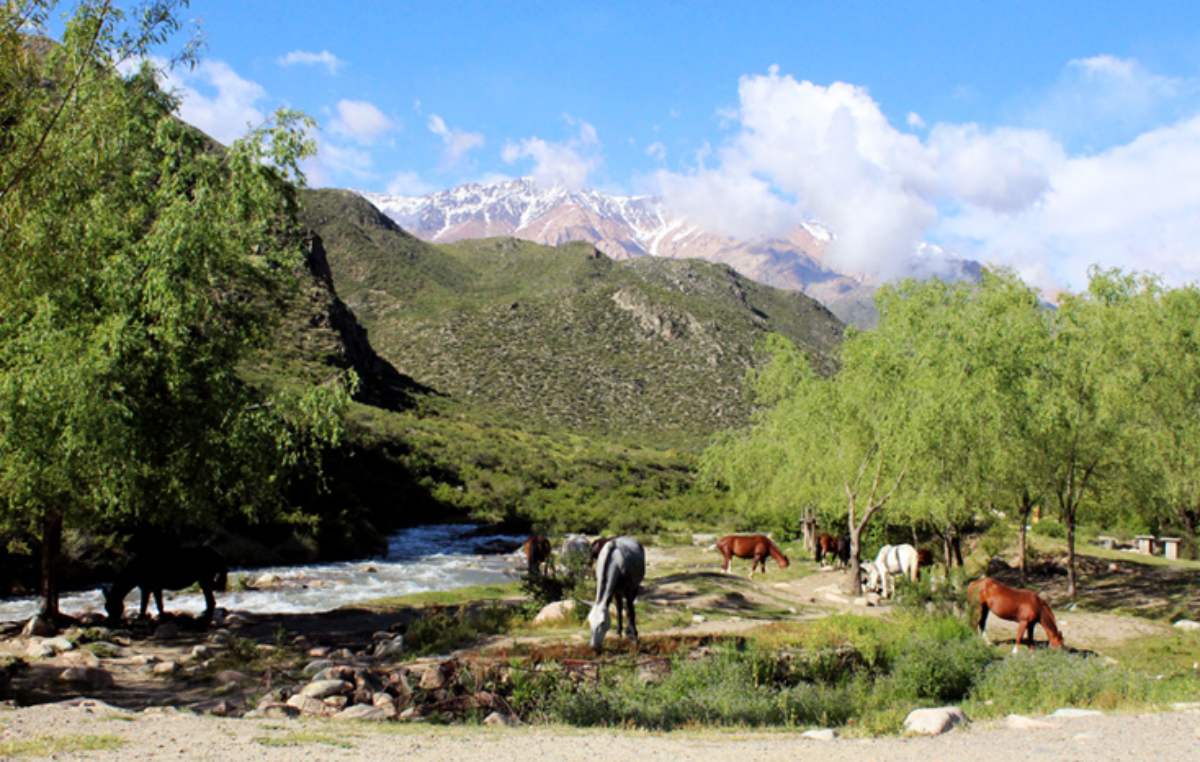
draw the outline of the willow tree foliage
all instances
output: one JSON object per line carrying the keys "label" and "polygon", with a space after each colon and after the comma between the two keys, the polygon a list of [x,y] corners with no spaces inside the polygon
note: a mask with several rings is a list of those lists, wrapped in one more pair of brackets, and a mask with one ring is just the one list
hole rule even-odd
{"label": "willow tree foliage", "polygon": [[158,87],[151,65],[122,74],[177,31],[181,2],[152,2],[127,15],[112,2],[79,2],[59,43],[35,34],[54,9],[54,2],[8,2],[0,8],[0,265],[0,463],[0,521],[42,543],[43,615],[57,615],[57,559],[63,528],[109,523],[156,524],[179,530],[211,526],[234,511],[257,517],[284,508],[283,489],[290,471],[339,435],[347,385],[341,376],[313,389],[271,390],[249,386],[238,373],[239,364],[267,339],[280,305],[293,287],[301,243],[294,228],[299,160],[309,152],[303,117],[285,112],[225,150],[172,116],[176,101]]}

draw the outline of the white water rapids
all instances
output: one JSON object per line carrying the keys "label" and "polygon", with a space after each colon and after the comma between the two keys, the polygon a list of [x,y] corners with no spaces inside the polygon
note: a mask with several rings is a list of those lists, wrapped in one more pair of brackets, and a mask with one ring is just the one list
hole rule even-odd
{"label": "white water rapids", "polygon": [[[476,526],[457,524],[412,527],[391,536],[386,557],[338,563],[263,568],[251,570],[231,569],[230,578],[242,573],[252,580],[271,573],[279,578],[279,585],[264,590],[232,590],[217,594],[217,606],[227,609],[260,613],[314,613],[384,597],[431,591],[446,591],[467,586],[508,582],[518,578],[523,557],[515,554],[481,555],[486,542],[498,540],[519,541],[525,537],[477,534]],[[103,612],[103,596],[99,589],[63,594],[59,606],[64,613],[77,614],[86,611]],[[0,622],[23,621],[37,613],[37,597],[0,599]],[[203,612],[205,602],[200,592],[164,592],[164,605],[169,612]],[[135,589],[126,599],[126,609],[140,605],[140,592]],[[148,612],[158,613],[152,601]]]}

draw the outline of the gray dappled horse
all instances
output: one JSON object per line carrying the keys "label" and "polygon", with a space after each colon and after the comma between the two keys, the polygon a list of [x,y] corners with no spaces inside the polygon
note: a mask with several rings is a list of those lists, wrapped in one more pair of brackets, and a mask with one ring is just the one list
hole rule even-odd
{"label": "gray dappled horse", "polygon": [[[596,564],[597,596],[588,620],[591,632],[590,643],[593,648],[599,650],[611,625],[609,606],[615,599],[617,609],[618,635],[628,635],[631,640],[636,642],[638,638],[636,626],[635,604],[645,572],[645,552],[643,547],[636,539],[626,536],[620,536],[606,543],[600,551]],[[624,630],[623,615],[628,615],[629,629]]]}

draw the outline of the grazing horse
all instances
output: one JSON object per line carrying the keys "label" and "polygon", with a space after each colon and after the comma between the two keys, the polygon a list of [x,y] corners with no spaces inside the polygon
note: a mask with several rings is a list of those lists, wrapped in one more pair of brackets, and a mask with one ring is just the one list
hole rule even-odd
{"label": "grazing horse", "polygon": [[865,566],[868,573],[867,589],[877,591],[885,598],[890,598],[895,589],[893,577],[903,574],[915,583],[919,577],[918,552],[912,545],[903,544],[896,546],[886,545],[881,548],[874,561]]}
{"label": "grazing horse", "polygon": [[597,561],[601,551],[605,545],[611,541],[614,537],[605,537],[601,536],[591,541],[591,545],[590,564],[594,566]]}
{"label": "grazing horse", "polygon": [[1033,637],[1035,625],[1041,624],[1046,631],[1051,647],[1059,648],[1063,647],[1063,637],[1057,626],[1054,616],[1049,606],[1033,591],[1011,588],[993,579],[985,577],[971,583],[968,589],[969,598],[980,603],[980,614],[976,624],[986,642],[986,622],[989,612],[1003,619],[1018,622],[1018,631],[1013,650],[1016,654],[1027,631],[1029,650],[1033,652]]}
{"label": "grazing horse", "polygon": [[[616,601],[619,635],[627,634],[634,643],[638,640],[636,625],[635,604],[645,572],[645,552],[643,546],[633,537],[621,536],[609,540],[601,548],[595,570],[597,595],[588,619],[590,630],[590,644],[599,652],[611,623],[609,608],[610,603]],[[630,628],[625,630],[623,618],[627,614]]]}
{"label": "grazing horse", "polygon": [[560,555],[564,561],[570,558],[577,557],[590,559],[591,555],[591,545],[587,538],[581,535],[568,535],[564,539],[560,549]]}
{"label": "grazing horse", "polygon": [[764,535],[759,534],[750,536],[742,535],[728,535],[717,541],[717,548],[723,556],[722,571],[729,571],[732,557],[753,559],[749,579],[753,579],[756,567],[760,565],[764,574],[766,569],[765,560],[768,555],[776,561],[781,569],[786,568],[790,565],[789,560],[772,540]]}
{"label": "grazing horse", "polygon": [[552,551],[552,546],[549,539],[535,533],[525,541],[523,549],[527,562],[527,569],[530,574],[539,574],[543,572],[543,566],[548,566]]}
{"label": "grazing horse", "polygon": [[124,598],[135,587],[141,590],[140,616],[145,618],[152,593],[160,616],[164,616],[163,589],[178,590],[199,582],[207,604],[202,621],[210,622],[216,607],[214,591],[225,591],[227,581],[227,567],[222,557],[213,549],[206,547],[191,547],[136,555],[117,576],[112,586],[104,590],[105,608],[111,625],[119,625],[124,612]]}
{"label": "grazing horse", "polygon": [[814,558],[817,563],[822,563],[826,557],[832,557],[835,568],[848,566],[850,553],[850,541],[848,536],[835,536],[825,534],[818,536]]}

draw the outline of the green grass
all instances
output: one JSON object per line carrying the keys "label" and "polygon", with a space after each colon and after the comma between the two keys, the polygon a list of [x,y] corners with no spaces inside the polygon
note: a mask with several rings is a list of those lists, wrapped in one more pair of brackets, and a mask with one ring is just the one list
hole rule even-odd
{"label": "green grass", "polygon": [[0,741],[0,759],[12,759],[25,756],[32,757],[49,757],[65,754],[74,754],[91,751],[111,751],[121,749],[127,741],[116,736],[108,735],[76,735],[54,737],[42,736],[20,741]]}
{"label": "green grass", "polygon": [[392,596],[374,599],[364,604],[356,604],[355,608],[362,607],[384,611],[396,610],[405,607],[450,606],[484,602],[496,602],[520,598],[520,585],[517,581],[512,583],[470,586],[448,591],[434,591],[417,593],[401,596]]}
{"label": "green grass", "polygon": [[354,744],[348,740],[344,731],[336,734],[316,731],[294,731],[278,736],[260,736],[253,738],[254,742],[266,747],[275,748],[287,748],[314,745],[330,746],[343,749],[355,749]]}

